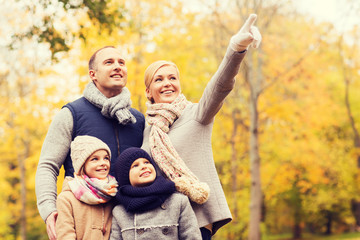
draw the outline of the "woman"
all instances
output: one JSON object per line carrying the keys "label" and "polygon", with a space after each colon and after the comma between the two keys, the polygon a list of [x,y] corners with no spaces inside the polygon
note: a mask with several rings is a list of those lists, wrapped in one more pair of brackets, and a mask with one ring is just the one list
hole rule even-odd
{"label": "woman", "polygon": [[145,72],[146,95],[148,99],[147,106],[147,125],[144,131],[144,140],[142,148],[151,153],[155,161],[164,174],[174,182],[178,191],[183,193],[189,197],[197,218],[203,239],[211,239],[218,229],[231,221],[232,217],[214,164],[211,143],[211,134],[215,115],[220,109],[225,98],[230,92],[234,85],[234,78],[238,72],[242,60],[249,46],[258,47],[261,40],[261,36],[256,27],[252,26],[257,16],[252,14],[237,34],[232,37],[224,58],[219,68],[206,87],[199,103],[195,104],[188,102],[183,94],[181,94],[181,89],[178,69],[174,63],[166,61],[157,61],[150,65]]}

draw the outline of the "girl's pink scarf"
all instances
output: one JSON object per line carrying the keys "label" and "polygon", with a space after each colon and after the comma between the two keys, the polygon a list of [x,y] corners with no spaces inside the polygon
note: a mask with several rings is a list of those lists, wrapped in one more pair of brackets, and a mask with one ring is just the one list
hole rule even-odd
{"label": "girl's pink scarf", "polygon": [[90,205],[93,205],[107,202],[116,195],[117,191],[118,184],[116,180],[112,175],[108,175],[107,180],[102,180],[95,178],[90,178],[86,175],[80,175],[74,174],[74,178],[68,183],[71,190],[77,199],[81,201]]}

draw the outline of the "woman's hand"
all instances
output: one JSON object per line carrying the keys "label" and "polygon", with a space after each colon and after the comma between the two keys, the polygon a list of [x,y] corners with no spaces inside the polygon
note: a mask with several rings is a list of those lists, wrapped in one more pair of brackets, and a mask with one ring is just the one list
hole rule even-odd
{"label": "woman's hand", "polygon": [[232,37],[230,41],[230,47],[235,51],[236,51],[240,52],[248,49],[250,45],[254,48],[258,48],[262,38],[260,33],[257,27],[253,26],[254,22],[256,21],[257,15],[255,14],[251,14],[248,18],[245,23],[239,31],[238,33],[237,33],[233,36]]}

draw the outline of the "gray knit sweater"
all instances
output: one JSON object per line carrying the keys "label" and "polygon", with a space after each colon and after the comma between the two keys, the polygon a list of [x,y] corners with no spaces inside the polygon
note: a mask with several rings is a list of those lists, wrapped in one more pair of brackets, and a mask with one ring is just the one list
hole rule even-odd
{"label": "gray knit sweater", "polygon": [[53,212],[56,211],[57,183],[57,176],[59,175],[59,171],[69,151],[72,138],[73,122],[72,114],[68,108],[62,108],[55,116],[49,128],[41,150],[41,153],[37,169],[35,181],[35,188],[36,192],[38,209],[41,217],[45,221],[48,216]]}

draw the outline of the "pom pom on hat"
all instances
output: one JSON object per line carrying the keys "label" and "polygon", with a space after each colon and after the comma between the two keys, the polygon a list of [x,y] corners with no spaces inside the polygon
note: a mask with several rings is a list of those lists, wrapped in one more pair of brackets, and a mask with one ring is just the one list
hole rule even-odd
{"label": "pom pom on hat", "polygon": [[115,177],[118,182],[119,186],[128,185],[130,185],[129,174],[132,163],[136,160],[140,158],[144,158],[150,161],[150,162],[155,168],[155,163],[148,153],[144,150],[140,148],[134,147],[130,147],[123,151],[119,156],[114,165],[114,173]]}
{"label": "pom pom on hat", "polygon": [[95,151],[100,150],[102,149],[107,151],[111,159],[111,151],[107,144],[105,143],[101,140],[95,137],[86,135],[82,135],[84,136],[77,136],[73,141],[71,144],[71,151],[70,155],[71,157],[74,170],[74,174],[75,173],[79,174],[79,172],[81,168],[84,164],[90,155],[92,155]]}

